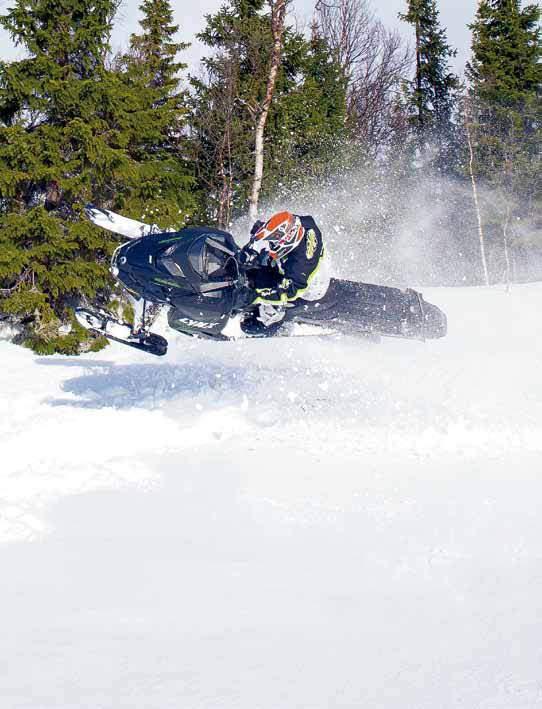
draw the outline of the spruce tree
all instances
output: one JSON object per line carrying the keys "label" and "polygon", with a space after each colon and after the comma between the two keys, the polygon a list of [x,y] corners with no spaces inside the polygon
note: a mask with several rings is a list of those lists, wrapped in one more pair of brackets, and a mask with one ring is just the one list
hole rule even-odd
{"label": "spruce tree", "polygon": [[542,85],[542,36],[540,26],[541,10],[539,5],[531,4],[522,9],[521,0],[480,0],[475,21],[470,27],[473,33],[472,58],[467,67],[467,75],[478,97],[488,104],[505,107],[517,107],[534,96],[539,95]]}
{"label": "spruce tree", "polygon": [[409,100],[419,147],[423,147],[430,141],[436,141],[442,152],[446,153],[450,140],[454,133],[453,118],[459,86],[459,81],[456,75],[451,71],[449,63],[456,53],[447,42],[446,31],[441,27],[438,8],[436,0],[407,0],[407,12],[399,17],[414,27],[416,40],[415,48],[416,56],[416,69],[415,78],[409,90]]}
{"label": "spruce tree", "polygon": [[542,101],[542,33],[540,26],[542,10],[533,4],[522,9],[520,0],[481,0],[475,22],[470,26],[473,32],[472,59],[467,66],[467,74],[470,84],[470,96],[480,134],[485,137],[484,144],[485,149],[484,162],[487,169],[497,169],[504,159],[503,151],[509,142],[521,143],[535,155],[540,147],[540,125]]}
{"label": "spruce tree", "polygon": [[279,84],[279,97],[272,109],[268,130],[272,138],[268,146],[268,162],[279,169],[269,171],[267,182],[267,192],[275,191],[282,183],[287,191],[311,178],[320,180],[341,157],[341,148],[347,139],[346,120],[346,104],[347,80],[338,62],[331,56],[328,43],[319,32],[317,27],[313,25],[310,40],[304,42],[296,54],[298,86],[284,88]]}
{"label": "spruce tree", "polygon": [[73,321],[71,307],[81,298],[106,300],[113,287],[107,266],[115,241],[85,221],[81,210],[88,201],[124,209],[133,216],[146,218],[168,227],[184,225],[194,209],[184,135],[186,114],[185,95],[178,91],[178,72],[182,67],[174,61],[180,46],[172,40],[175,31],[168,2],[147,0],[143,5],[142,35],[132,37],[129,55],[108,68],[110,26],[117,6],[116,0],[68,0],[60,5],[52,0],[18,0],[0,22],[29,54],[24,60],[0,64],[0,312],[25,324],[25,341],[39,351],[77,351],[86,335]]}
{"label": "spruce tree", "polygon": [[18,61],[0,64],[0,288],[0,312],[26,323],[27,342],[40,351],[77,351],[84,334],[75,327],[68,336],[62,336],[61,326],[70,320],[70,305],[81,296],[91,298],[109,286],[107,265],[113,245],[111,239],[81,218],[83,205],[90,200],[110,200],[130,172],[124,128],[123,90],[117,77],[105,68],[109,35],[116,4],[113,0],[66,0],[60,4],[54,0],[16,0],[15,4],[0,20],[15,42],[26,50],[28,56]]}
{"label": "spruce tree", "polygon": [[473,34],[472,59],[467,68],[467,74],[470,84],[468,97],[470,132],[473,138],[474,172],[491,188],[494,199],[486,200],[484,214],[493,249],[494,270],[510,272],[515,248],[529,241],[536,230],[521,226],[531,224],[540,218],[542,195],[542,177],[540,169],[540,156],[542,149],[542,34],[540,29],[541,9],[535,5],[522,6],[521,0],[480,0],[475,21],[471,26]]}
{"label": "spruce tree", "polygon": [[195,204],[193,189],[193,171],[189,163],[189,143],[187,137],[187,91],[180,88],[180,73],[187,66],[176,60],[178,53],[187,48],[187,44],[174,41],[179,27],[173,24],[173,14],[169,0],[144,0],[140,7],[143,16],[140,23],[142,32],[131,36],[129,51],[117,61],[127,88],[127,129],[128,135],[127,152],[134,163],[133,180],[116,196],[115,205],[125,213],[138,218],[142,215],[167,228],[181,228],[193,215]]}

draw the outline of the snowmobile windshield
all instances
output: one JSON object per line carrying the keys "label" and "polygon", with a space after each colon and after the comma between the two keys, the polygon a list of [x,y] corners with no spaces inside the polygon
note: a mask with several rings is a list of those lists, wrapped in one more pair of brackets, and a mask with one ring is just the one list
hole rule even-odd
{"label": "snowmobile windshield", "polygon": [[221,235],[204,236],[192,244],[188,252],[188,260],[191,267],[201,279],[200,289],[201,293],[209,297],[220,297],[220,290],[235,286],[239,275],[239,267],[234,253]]}
{"label": "snowmobile windshield", "polygon": [[[190,278],[193,272],[202,281],[211,283],[224,282],[228,285],[233,285],[239,274],[237,261],[235,257],[235,252],[231,250],[220,235],[201,237],[190,245],[187,255],[185,243],[176,243],[166,249],[158,258],[158,263],[170,274],[178,278]],[[187,269],[187,256],[190,269]]]}
{"label": "snowmobile windshield", "polygon": [[173,276],[182,278],[186,277],[180,263],[180,258],[175,259],[176,251],[179,251],[179,246],[176,244],[167,249],[158,260],[158,263],[162,266]]}

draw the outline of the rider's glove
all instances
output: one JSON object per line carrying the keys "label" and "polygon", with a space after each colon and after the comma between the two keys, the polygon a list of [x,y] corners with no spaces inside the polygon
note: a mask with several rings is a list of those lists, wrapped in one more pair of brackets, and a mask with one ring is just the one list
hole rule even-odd
{"label": "rider's glove", "polygon": [[242,265],[250,266],[256,268],[261,267],[265,268],[272,264],[272,260],[268,251],[266,250],[257,250],[253,248],[253,242],[249,242],[242,250],[240,256],[240,261]]}
{"label": "rider's glove", "polygon": [[239,256],[239,260],[242,265],[246,265],[251,266],[254,262],[258,255],[256,251],[251,248],[251,244],[249,243],[242,249]]}
{"label": "rider's glove", "polygon": [[250,234],[252,238],[259,230],[260,230],[262,226],[266,223],[260,220],[259,220],[254,223],[254,224],[251,229]]}

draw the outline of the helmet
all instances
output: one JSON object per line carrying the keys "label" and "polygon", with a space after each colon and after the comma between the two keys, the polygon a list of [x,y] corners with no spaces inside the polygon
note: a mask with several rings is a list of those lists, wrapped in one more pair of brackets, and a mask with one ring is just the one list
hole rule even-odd
{"label": "helmet", "polygon": [[305,230],[302,225],[300,218],[289,212],[281,212],[274,215],[264,224],[257,230],[253,237],[252,244],[256,251],[268,250],[272,259],[279,259],[284,257],[294,250],[304,237]]}

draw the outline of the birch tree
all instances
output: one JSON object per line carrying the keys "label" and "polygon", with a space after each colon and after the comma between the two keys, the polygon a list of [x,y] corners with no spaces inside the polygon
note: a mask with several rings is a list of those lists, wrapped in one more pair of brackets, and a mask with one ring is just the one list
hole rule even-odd
{"label": "birch tree", "polygon": [[270,5],[263,0],[229,0],[216,14],[207,17],[207,24],[199,37],[212,51],[203,59],[201,75],[193,80],[191,130],[197,150],[194,158],[202,208],[202,221],[217,223],[224,228],[237,216],[256,213],[262,198],[275,194],[301,176],[312,176],[326,168],[325,158],[344,131],[345,89],[341,71],[324,39],[313,34],[307,38],[286,24],[287,1]]}
{"label": "birch tree", "polygon": [[485,240],[484,229],[478,187],[477,177],[475,171],[475,155],[472,120],[472,109],[469,103],[469,99],[467,97],[464,102],[464,124],[469,156],[468,167],[469,178],[471,182],[473,201],[477,222],[479,247],[484,280],[485,285],[489,285],[489,275],[487,263]]}
{"label": "birch tree", "polygon": [[286,13],[287,0],[268,0],[271,10],[271,31],[273,43],[265,96],[261,104],[253,111],[255,116],[255,160],[254,175],[249,203],[249,218],[253,220],[257,217],[259,198],[262,184],[264,163],[264,141],[265,129],[276,86],[277,77],[281,62]]}

